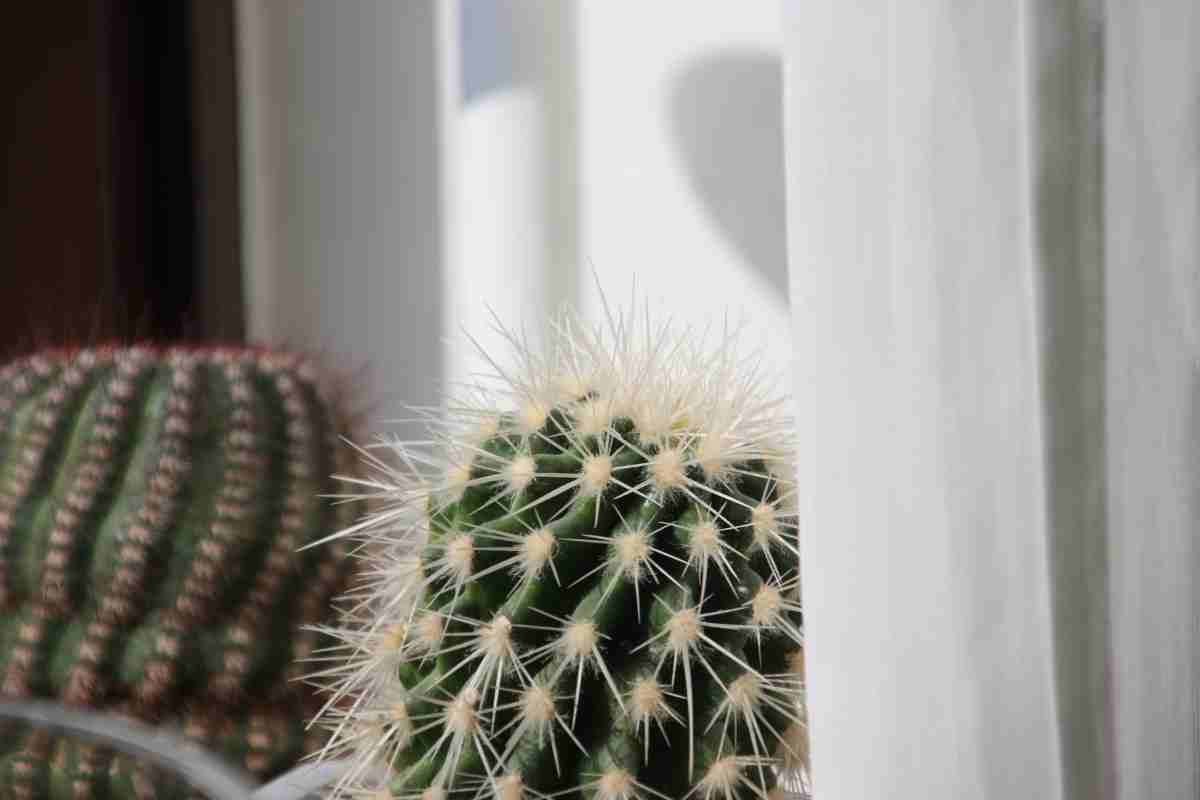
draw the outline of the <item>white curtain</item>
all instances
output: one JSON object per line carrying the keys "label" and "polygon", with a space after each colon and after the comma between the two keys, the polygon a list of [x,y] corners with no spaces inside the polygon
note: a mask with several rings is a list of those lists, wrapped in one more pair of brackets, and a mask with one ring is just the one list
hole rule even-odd
{"label": "white curtain", "polygon": [[789,262],[796,350],[806,617],[815,798],[1049,798],[1133,800],[1200,797],[1197,594],[1200,518],[1200,11],[1194,0],[997,2],[817,0],[784,4],[785,104]]}

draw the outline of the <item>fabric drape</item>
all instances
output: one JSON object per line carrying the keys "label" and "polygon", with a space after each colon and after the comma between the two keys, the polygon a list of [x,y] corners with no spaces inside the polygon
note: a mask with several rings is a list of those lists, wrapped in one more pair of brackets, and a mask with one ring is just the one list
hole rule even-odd
{"label": "fabric drape", "polygon": [[1200,213],[1200,9],[1185,0],[1138,4],[1113,2],[909,3],[823,0],[784,5],[785,111],[790,275],[797,363],[802,538],[816,798],[1180,798],[1200,795],[1198,747],[1196,540],[1200,530]]}

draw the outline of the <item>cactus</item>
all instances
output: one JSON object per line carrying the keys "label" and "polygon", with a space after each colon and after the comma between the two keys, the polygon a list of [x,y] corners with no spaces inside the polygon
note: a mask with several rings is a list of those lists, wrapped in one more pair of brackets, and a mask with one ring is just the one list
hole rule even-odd
{"label": "cactus", "polygon": [[544,356],[511,334],[516,366],[495,366],[494,380],[447,404],[446,413],[425,412],[431,434],[420,443],[393,443],[396,464],[373,458],[379,476],[361,489],[381,502],[382,510],[342,532],[369,559],[363,583],[347,597],[335,638],[312,677],[330,693],[321,719],[334,733],[321,755],[350,758],[352,766],[336,789],[342,795],[444,800],[448,797],[530,800],[561,796],[605,800],[765,798],[807,783],[798,544],[789,421],[757,362],[738,355],[735,336],[723,331],[720,347],[707,349],[700,334],[618,317],[594,329],[564,314]]}
{"label": "cactus", "polygon": [[[343,547],[296,552],[333,526],[348,524],[346,510],[319,496],[334,488],[328,476],[339,470],[338,419],[308,365],[292,355],[236,349],[158,349],[135,347],[42,352],[0,369],[0,697],[46,697],[181,728],[185,735],[226,754],[260,778],[272,777],[319,743],[304,730],[305,715],[316,710],[314,694],[297,680],[300,662],[322,643],[310,626],[327,618],[331,598],[345,590],[350,564]],[[147,768],[87,744],[9,727],[0,740],[0,786],[14,796],[142,796],[156,786]]]}

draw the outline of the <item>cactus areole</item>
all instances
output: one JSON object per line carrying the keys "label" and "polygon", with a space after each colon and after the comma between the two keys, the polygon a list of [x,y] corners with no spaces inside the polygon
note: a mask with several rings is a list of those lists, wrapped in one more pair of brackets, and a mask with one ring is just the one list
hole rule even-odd
{"label": "cactus areole", "polygon": [[491,797],[518,800],[563,796],[609,800],[768,797],[805,782],[807,758],[797,534],[793,495],[790,423],[755,362],[746,359],[726,332],[714,349],[694,330],[677,334],[643,319],[614,318],[593,329],[566,315],[558,320],[547,354],[535,354],[512,335],[515,366],[496,366],[495,381],[429,415],[430,434],[422,442],[393,444],[401,468],[378,466],[381,476],[363,490],[381,501],[381,510],[340,535],[360,539],[370,578],[347,599],[345,616],[317,677],[331,693],[321,720],[335,732],[324,755],[350,758],[353,765],[337,789],[348,795],[427,799]]}

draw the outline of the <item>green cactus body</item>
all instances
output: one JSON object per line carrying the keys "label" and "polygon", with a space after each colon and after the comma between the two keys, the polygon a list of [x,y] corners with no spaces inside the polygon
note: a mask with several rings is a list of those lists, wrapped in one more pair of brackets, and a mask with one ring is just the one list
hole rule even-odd
{"label": "green cactus body", "polygon": [[796,518],[792,506],[789,424],[760,380],[727,343],[717,351],[624,321],[594,332],[566,317],[555,350],[543,361],[522,350],[519,367],[502,372],[503,406],[452,402],[448,420],[433,423],[432,444],[397,445],[404,468],[378,483],[390,510],[346,532],[374,550],[372,579],[358,594],[340,631],[340,668],[325,672],[327,686],[342,700],[324,716],[337,735],[326,752],[356,759],[340,790],[436,800],[488,796],[517,800],[563,796],[603,800],[763,797],[805,780],[807,758]]}
{"label": "green cactus body", "polygon": [[[344,589],[351,563],[342,544],[297,552],[336,526],[347,524],[346,513],[321,497],[335,490],[329,475],[346,471],[336,417],[308,366],[294,356],[249,350],[112,348],[40,353],[0,369],[0,694],[8,698],[47,697],[178,727],[265,779],[292,764],[315,742],[303,742],[304,716],[316,709],[313,693],[296,682],[302,661],[322,642],[312,627],[327,618],[330,600]],[[0,786],[20,797],[143,795],[166,779],[97,747],[11,727],[0,741]]]}

